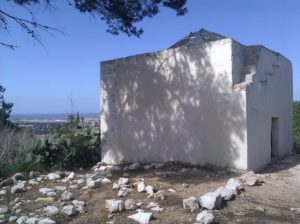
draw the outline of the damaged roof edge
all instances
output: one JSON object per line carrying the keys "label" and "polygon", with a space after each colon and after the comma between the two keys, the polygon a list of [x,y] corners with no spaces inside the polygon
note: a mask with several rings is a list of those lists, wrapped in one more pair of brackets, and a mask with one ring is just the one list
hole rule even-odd
{"label": "damaged roof edge", "polygon": [[170,50],[172,49],[176,50],[181,48],[184,47],[189,47],[197,45],[201,45],[206,44],[210,42],[216,42],[222,40],[229,40],[237,43],[243,46],[250,47],[259,47],[271,52],[276,55],[281,56],[285,59],[291,64],[291,61],[286,57],[280,53],[272,50],[262,45],[246,45],[242,44],[234,39],[230,37],[227,37],[217,33],[208,31],[204,29],[200,29],[200,30],[196,32],[192,32],[188,35],[178,41],[170,47],[166,49],[154,51],[152,52],[143,53],[129,56],[117,58],[109,60],[101,61],[100,64],[110,63],[114,61],[123,60],[127,60],[134,57],[141,56],[145,56],[160,53],[164,51]]}

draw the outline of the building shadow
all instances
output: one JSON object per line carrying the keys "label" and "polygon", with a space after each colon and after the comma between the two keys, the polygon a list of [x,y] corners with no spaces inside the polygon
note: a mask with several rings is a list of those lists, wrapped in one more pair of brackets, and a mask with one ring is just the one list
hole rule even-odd
{"label": "building shadow", "polygon": [[116,163],[138,161],[142,162],[159,161],[178,161],[204,165],[208,163],[226,167],[237,167],[237,161],[241,162],[241,154],[246,152],[241,152],[241,145],[246,145],[246,109],[245,100],[240,92],[232,90],[233,84],[232,75],[228,69],[222,65],[216,71],[216,64],[212,65],[211,52],[212,46],[209,42],[201,45],[185,46],[152,53],[139,55],[102,63],[101,68],[101,123],[103,156],[112,157]]}

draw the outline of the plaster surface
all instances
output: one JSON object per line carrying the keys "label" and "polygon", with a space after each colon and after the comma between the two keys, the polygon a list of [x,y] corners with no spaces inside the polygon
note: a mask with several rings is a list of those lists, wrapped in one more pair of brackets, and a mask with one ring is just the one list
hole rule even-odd
{"label": "plaster surface", "polygon": [[279,157],[291,151],[292,142],[291,128],[292,114],[292,72],[290,62],[280,55],[260,46],[245,46],[240,44],[232,39],[206,31],[202,30],[185,38],[166,50],[122,58],[101,63],[101,124],[102,160],[107,163],[166,161],[179,161],[202,165],[209,164],[245,170],[252,169],[256,170],[266,165],[271,159],[271,125],[272,117],[279,117]]}

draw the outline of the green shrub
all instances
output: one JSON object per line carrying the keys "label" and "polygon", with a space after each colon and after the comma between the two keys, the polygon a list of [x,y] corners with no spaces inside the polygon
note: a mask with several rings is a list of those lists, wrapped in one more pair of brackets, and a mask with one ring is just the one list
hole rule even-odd
{"label": "green shrub", "polygon": [[54,135],[49,139],[43,141],[40,141],[31,153],[27,155],[26,162],[33,164],[33,168],[41,170],[50,169],[60,169],[65,168],[69,169],[82,167],[85,168],[93,165],[100,160],[101,156],[100,143],[100,131],[99,124],[96,122],[89,125],[86,125],[83,119],[76,115],[70,115],[67,124],[55,129]]}
{"label": "green shrub", "polygon": [[300,101],[295,101],[293,105],[293,119],[294,117],[293,124],[293,128],[294,144],[294,148],[296,152],[300,153]]}

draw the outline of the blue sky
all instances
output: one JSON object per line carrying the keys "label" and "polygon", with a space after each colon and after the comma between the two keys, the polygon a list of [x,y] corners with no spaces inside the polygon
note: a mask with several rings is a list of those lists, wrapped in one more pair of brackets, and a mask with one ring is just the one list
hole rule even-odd
{"label": "blue sky", "polygon": [[[192,31],[196,31],[202,28],[225,35],[247,45],[260,44],[280,53],[290,59],[293,65],[294,75],[294,99],[300,100],[300,63],[299,59],[300,45],[300,0],[188,0],[188,14],[182,17],[176,17],[173,11],[165,9],[155,18],[145,20],[138,25],[143,26],[145,33],[141,38],[129,37],[125,35],[113,36],[105,32],[106,27],[105,23],[88,15],[81,14],[69,6],[63,1],[57,1],[57,11],[46,10],[42,7],[38,8],[36,16],[39,22],[58,28],[65,32],[65,35],[56,34],[54,37],[45,33],[40,32],[42,40],[45,45],[46,50],[36,43],[15,25],[11,24],[10,34],[0,30],[0,41],[13,43],[22,46],[14,51],[0,47],[0,81],[6,88],[6,98],[15,104],[13,109],[13,113],[67,113],[71,111],[70,97],[72,98],[74,110],[82,113],[99,111],[99,105],[100,61],[112,59],[140,53],[164,49],[168,47]],[[2,9],[20,16],[27,15],[25,10],[17,6],[12,6],[5,1],[1,4]]]}

